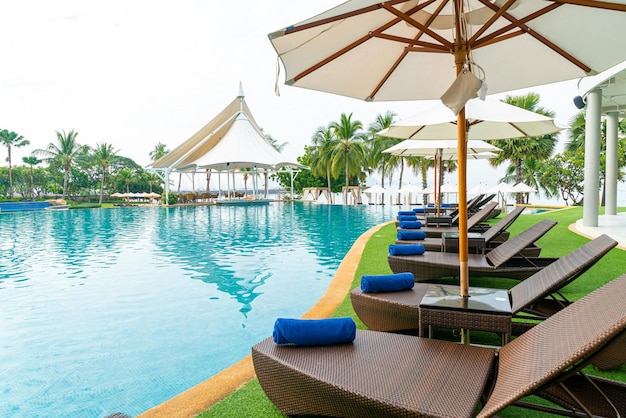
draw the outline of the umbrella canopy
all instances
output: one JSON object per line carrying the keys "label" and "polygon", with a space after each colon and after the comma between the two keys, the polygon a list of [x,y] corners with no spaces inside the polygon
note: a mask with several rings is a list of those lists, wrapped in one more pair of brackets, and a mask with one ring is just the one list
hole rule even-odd
{"label": "umbrella canopy", "polygon": [[470,194],[484,194],[489,193],[489,187],[482,183],[480,183],[475,186],[469,189],[468,192]]}
{"label": "umbrella canopy", "polygon": [[[467,136],[469,140],[475,139],[486,140],[523,137],[537,137],[564,129],[555,124],[554,119],[496,100],[485,100],[474,99],[467,102],[465,111],[467,126]],[[457,116],[451,110],[441,102],[412,116],[393,124],[388,128],[377,133],[381,136],[406,139],[443,139],[448,140],[457,138]]]}
{"label": "umbrella canopy", "polygon": [[[384,2],[372,0],[350,0],[309,19],[269,34],[270,40],[285,68],[287,84],[372,101],[410,100],[446,98],[445,102],[457,112],[457,139],[460,156],[466,156],[467,131],[464,104],[488,84],[490,94],[577,78],[604,70],[626,59],[623,41],[626,37],[626,0],[595,1],[511,0],[486,1],[482,0],[395,0]],[[466,178],[466,159],[461,157],[458,164],[459,204],[459,250],[461,295],[467,297],[469,282],[467,235]]]}
{"label": "umbrella canopy", "polygon": [[514,191],[520,193],[536,193],[536,189],[532,188],[534,187],[529,186],[522,182],[515,185],[513,187]]}
{"label": "umbrella canopy", "polygon": [[[447,140],[436,140],[428,141],[413,139],[407,139],[383,151],[385,153],[389,153],[400,156],[434,156],[438,153],[441,155],[458,155],[458,144],[456,140],[449,139]],[[471,140],[467,142],[467,153],[476,154],[484,152],[496,152],[501,150],[493,145],[481,140]]]}
{"label": "umbrella canopy", "polygon": [[[490,159],[498,156],[495,152],[480,152],[478,153],[470,153],[465,157],[469,160]],[[441,161],[457,161],[461,157],[457,154],[451,154],[445,154],[441,156]]]}
{"label": "umbrella canopy", "polygon": [[368,188],[363,191],[364,193],[381,194],[386,192],[386,189],[379,185],[375,185]]}
{"label": "umbrella canopy", "polygon": [[[626,5],[623,0],[595,1],[575,1],[529,0],[522,1],[438,0],[423,2],[416,0],[399,1],[351,0],[303,21],[271,33],[269,37],[285,68],[286,84],[371,101],[439,99],[456,78],[454,53],[462,64],[472,64],[472,71],[484,74],[490,94],[578,78],[604,70],[626,59],[623,41],[626,37],[625,13]],[[464,24],[455,26],[456,21]]]}
{"label": "umbrella canopy", "polygon": [[499,184],[488,189],[488,192],[493,193],[515,193],[517,192],[512,185],[503,182],[499,183]]}
{"label": "umbrella canopy", "polygon": [[459,190],[457,185],[452,185],[448,183],[446,183],[442,185],[440,189],[441,193],[458,193],[458,189]]}

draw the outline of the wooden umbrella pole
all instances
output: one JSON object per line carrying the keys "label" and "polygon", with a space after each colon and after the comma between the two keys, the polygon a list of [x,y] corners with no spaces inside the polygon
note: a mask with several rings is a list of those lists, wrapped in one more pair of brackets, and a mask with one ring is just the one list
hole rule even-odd
{"label": "wooden umbrella pole", "polygon": [[[467,223],[468,219],[466,186],[467,188],[466,175],[467,140],[465,105],[457,115],[457,130],[458,152],[459,153],[458,164],[459,204],[459,258],[460,270],[459,274],[460,282],[460,295],[465,298],[469,297],[468,241],[468,236]],[[467,56],[467,44],[466,35],[461,27],[464,23],[462,22],[460,17],[463,12],[463,0],[455,0],[455,14],[456,18],[454,54],[457,76],[462,72]],[[469,330],[461,329],[461,341],[465,344],[469,344]]]}

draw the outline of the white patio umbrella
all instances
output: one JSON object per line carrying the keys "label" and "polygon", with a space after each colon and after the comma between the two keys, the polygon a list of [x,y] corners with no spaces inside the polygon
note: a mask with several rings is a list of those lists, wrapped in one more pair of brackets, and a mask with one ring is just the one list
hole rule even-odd
{"label": "white patio umbrella", "polygon": [[379,185],[374,185],[363,190],[364,193],[371,194],[375,196],[374,199],[375,203],[377,203],[377,196],[379,195],[383,195],[386,191],[386,189]]}
{"label": "white patio umbrella", "polygon": [[[594,72],[600,72],[626,59],[623,41],[626,37],[626,0],[597,1],[517,0],[490,1],[478,0],[435,0],[423,2],[416,0],[398,0],[383,2],[372,0],[349,0],[318,15],[269,34],[270,40],[285,68],[286,84],[371,101],[442,99],[457,112],[457,137],[459,153],[466,156],[467,129],[464,104],[489,84],[490,94],[582,77]],[[462,157],[459,161],[459,251],[461,295],[467,296],[469,282],[467,237],[466,176],[466,160]]]}
{"label": "white patio umbrella", "polygon": [[536,189],[532,187],[525,184],[526,183],[521,182],[513,186],[513,188],[516,192],[527,193],[535,193]]}
{"label": "white patio umbrella", "polygon": [[[517,193],[525,194],[527,195],[530,193],[535,193],[538,191],[537,190],[530,186],[529,186],[522,182],[519,183],[513,186],[513,189],[515,189]],[[522,195],[522,203],[524,203],[524,200]]]}
{"label": "white patio umbrella", "polygon": [[512,185],[502,182],[488,189],[488,192],[498,194],[498,201],[500,201],[500,197],[502,197],[502,205],[500,206],[505,206],[506,203],[505,198],[505,193],[515,193],[516,191]]}
{"label": "white patio umbrella", "polygon": [[[389,153],[400,156],[420,156],[431,157],[435,160],[434,175],[435,203],[440,209],[438,188],[440,187],[438,178],[441,176],[442,160],[459,160],[458,144],[456,140],[448,139],[431,140],[413,139],[405,139],[405,140],[383,151],[385,153]],[[501,150],[495,146],[484,141],[483,140],[467,140],[467,147],[468,159],[490,158],[490,154],[483,154],[487,152],[494,153]],[[379,131],[378,135],[382,135]]]}
{"label": "white patio umbrella", "polygon": [[478,184],[468,190],[469,195],[470,194],[484,194],[489,192],[489,187],[482,183],[478,183]]}
{"label": "white patio umbrella", "polygon": [[[552,118],[511,105],[498,100],[487,99],[489,100],[472,99],[467,102],[465,109],[468,140],[488,140],[523,137],[533,137],[555,132],[563,128],[557,126]],[[407,139],[433,139],[456,140],[458,133],[458,123],[456,114],[442,103],[438,102],[432,106],[421,111],[414,115],[393,124],[388,128],[378,132],[377,135],[387,137]]]}
{"label": "white patio umbrella", "polygon": [[409,204],[411,204],[413,195],[416,195],[421,193],[422,188],[415,185],[410,184],[406,184],[401,187],[398,191],[401,195],[405,195],[408,199]]}

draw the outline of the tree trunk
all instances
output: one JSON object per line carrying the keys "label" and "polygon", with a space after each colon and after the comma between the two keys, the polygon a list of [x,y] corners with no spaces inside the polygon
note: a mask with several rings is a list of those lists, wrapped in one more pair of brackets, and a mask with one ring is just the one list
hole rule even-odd
{"label": "tree trunk", "polygon": [[101,206],[103,199],[103,192],[105,180],[105,171],[103,167],[103,169],[101,179],[100,195],[99,199],[99,203]]}
{"label": "tree trunk", "polygon": [[11,151],[11,147],[9,144],[7,147],[8,155],[8,159],[7,157],[8,162],[8,166],[9,186],[9,197],[13,199],[13,193],[12,172],[12,162]]}

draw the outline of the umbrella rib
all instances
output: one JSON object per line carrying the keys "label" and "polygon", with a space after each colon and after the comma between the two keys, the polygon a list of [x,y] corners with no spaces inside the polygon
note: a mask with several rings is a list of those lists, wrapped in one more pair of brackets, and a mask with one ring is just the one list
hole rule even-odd
{"label": "umbrella rib", "polygon": [[[375,11],[381,8],[381,4],[375,4],[370,6],[348,12],[316,21],[307,23],[299,26],[294,25],[286,28],[283,34],[287,35],[292,33],[301,31],[346,19],[355,16]],[[386,2],[391,5],[406,2],[406,0],[390,0]]]}
{"label": "umbrella rib", "polygon": [[[513,26],[518,27],[525,33],[533,37],[543,44],[557,53],[570,62],[589,74],[591,68],[552,42],[536,31],[529,27],[524,22],[531,20],[527,18],[530,16],[538,17],[548,12],[549,7],[532,14],[523,19],[517,19],[506,12],[502,16],[511,22]],[[481,0],[481,2],[497,12],[498,7],[484,0]]]}
{"label": "umbrella rib", "polygon": [[[495,23],[495,21],[501,17],[517,0],[508,0],[506,4],[501,7],[496,8],[498,9],[490,19],[483,25],[479,29],[470,39],[468,42],[469,45],[473,45],[480,36],[482,34]],[[484,4],[484,0],[482,1]]]}
{"label": "umbrella rib", "polygon": [[[374,89],[368,96],[368,100],[372,100],[378,92],[391,76],[392,74],[408,54],[410,48],[414,47],[414,45],[420,45],[419,50],[431,52],[448,52],[450,47],[446,47],[445,43],[441,46],[435,44],[419,41],[419,38],[425,33],[424,29],[430,34],[426,26],[418,32],[414,39],[403,38],[381,33],[385,30],[403,20],[412,24],[417,23],[411,19],[409,15],[427,6],[435,0],[430,0],[410,10],[407,14],[401,12],[387,4],[384,5],[385,10],[397,16],[397,19],[392,20],[388,24],[374,32],[372,36],[377,36],[381,38],[410,44],[400,55]],[[437,10],[433,13],[426,23],[427,27],[443,8],[442,3]]]}
{"label": "umbrella rib", "polygon": [[[410,24],[418,29],[422,32],[427,34],[441,43],[441,45],[448,48],[448,51],[453,48],[453,44],[440,35],[434,32],[428,27],[440,13],[446,2],[442,2],[437,10],[432,13],[426,23],[422,24],[414,19],[408,14],[401,11],[393,7],[387,3],[383,3],[383,6],[386,10],[395,15],[402,20]],[[410,15],[414,13],[418,10],[422,9],[424,4],[419,7],[409,11]],[[417,40],[423,33],[419,33],[416,37]]]}

